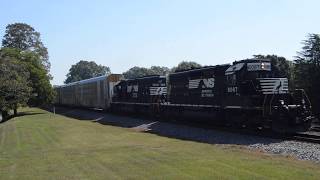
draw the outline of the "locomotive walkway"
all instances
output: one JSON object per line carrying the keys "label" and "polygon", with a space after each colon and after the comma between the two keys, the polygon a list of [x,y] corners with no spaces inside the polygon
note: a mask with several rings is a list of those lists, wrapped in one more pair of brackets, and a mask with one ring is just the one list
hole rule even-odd
{"label": "locomotive walkway", "polygon": [[[129,179],[152,179],[156,178],[163,179],[218,179],[267,179],[317,179],[320,175],[320,165],[307,161],[300,161],[295,158],[262,153],[256,150],[248,151],[245,147],[262,143],[268,144],[281,143],[274,140],[261,139],[247,136],[239,139],[234,138],[238,136],[231,133],[217,132],[145,119],[124,117],[86,110],[70,109],[57,109],[56,112],[61,114],[53,114],[46,111],[33,108],[23,109],[21,116],[0,124],[0,179]],[[151,133],[140,133],[146,131]]]}

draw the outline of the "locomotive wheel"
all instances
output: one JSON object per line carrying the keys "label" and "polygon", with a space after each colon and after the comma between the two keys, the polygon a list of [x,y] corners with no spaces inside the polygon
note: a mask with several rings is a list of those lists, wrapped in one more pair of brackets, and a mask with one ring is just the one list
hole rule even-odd
{"label": "locomotive wheel", "polygon": [[225,117],[224,124],[225,125],[229,127],[235,128],[237,129],[242,128],[247,126],[247,115],[244,113],[240,111],[232,111],[228,110],[230,111],[225,111],[224,116]]}
{"label": "locomotive wheel", "polygon": [[288,125],[287,121],[288,123],[287,117],[284,112],[280,111],[278,111],[272,115],[272,130],[276,132],[282,133],[286,133],[284,132],[288,131]]}

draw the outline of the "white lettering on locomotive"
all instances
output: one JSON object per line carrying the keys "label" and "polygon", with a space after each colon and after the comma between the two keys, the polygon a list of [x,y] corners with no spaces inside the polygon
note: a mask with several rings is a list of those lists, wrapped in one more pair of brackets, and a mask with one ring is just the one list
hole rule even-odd
{"label": "white lettering on locomotive", "polygon": [[167,93],[167,88],[165,87],[151,87],[149,88],[150,92],[150,95],[166,95]]}
{"label": "white lettering on locomotive", "polygon": [[127,93],[136,92],[138,92],[138,85],[128,85],[127,88]]}
{"label": "white lettering on locomotive", "polygon": [[214,83],[215,79],[213,78],[207,78],[209,79],[204,79],[202,80],[204,85],[203,84],[202,88],[213,88],[214,87]]}
{"label": "white lettering on locomotive", "polygon": [[201,97],[214,97],[214,94],[212,89],[208,89],[206,90],[202,90],[201,93]]}
{"label": "white lettering on locomotive", "polygon": [[213,78],[209,78],[205,79],[197,79],[189,80],[188,88],[190,89],[194,89],[199,88],[200,83],[203,82],[201,88],[205,89],[206,88],[213,88],[214,86],[215,79]]}

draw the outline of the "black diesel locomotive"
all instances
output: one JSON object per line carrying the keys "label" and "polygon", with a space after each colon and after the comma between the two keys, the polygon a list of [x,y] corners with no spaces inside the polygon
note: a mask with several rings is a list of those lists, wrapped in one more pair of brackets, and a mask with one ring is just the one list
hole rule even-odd
{"label": "black diesel locomotive", "polygon": [[235,62],[231,65],[221,65],[213,66],[173,73],[166,76],[152,76],[126,80],[122,80],[115,85],[111,105],[113,111],[142,113],[146,113],[157,116],[167,116],[175,118],[205,120],[211,123],[227,125],[238,127],[252,126],[262,128],[269,128],[279,132],[294,132],[307,130],[310,126],[313,117],[311,111],[311,105],[305,92],[301,89],[297,90],[289,91],[288,82],[288,78],[279,76],[269,60],[253,59],[249,59]]}

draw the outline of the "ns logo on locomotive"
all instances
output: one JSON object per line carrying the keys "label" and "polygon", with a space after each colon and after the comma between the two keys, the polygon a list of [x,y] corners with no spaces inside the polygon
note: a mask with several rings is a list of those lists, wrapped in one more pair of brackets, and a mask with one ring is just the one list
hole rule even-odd
{"label": "ns logo on locomotive", "polygon": [[231,65],[227,64],[212,66],[172,73],[166,76],[150,76],[133,79],[125,79],[119,74],[114,74],[94,78],[56,87],[57,95],[56,103],[63,105],[93,108],[99,108],[114,111],[138,113],[186,120],[190,119],[197,120],[204,120],[213,124],[227,125],[235,127],[252,127],[267,128],[279,132],[289,132],[304,131],[309,129],[313,118],[311,110],[311,104],[304,90],[300,89],[289,91],[288,82],[287,77],[281,77],[268,59],[245,59],[247,60],[237,61]]}

